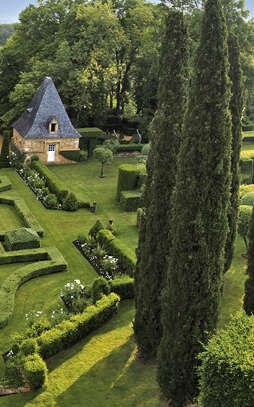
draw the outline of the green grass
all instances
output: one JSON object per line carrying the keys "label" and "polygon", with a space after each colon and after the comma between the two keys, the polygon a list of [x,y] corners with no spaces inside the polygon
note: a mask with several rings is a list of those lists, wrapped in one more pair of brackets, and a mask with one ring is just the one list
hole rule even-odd
{"label": "green grass", "polygon": [[[135,359],[136,349],[133,336],[132,323],[135,311],[133,301],[124,301],[120,306],[119,312],[112,320],[65,352],[59,354],[48,362],[49,372],[49,382],[47,388],[36,392],[0,398],[0,407],[84,407],[166,407],[167,403],[160,399],[159,391],[156,381],[156,364],[145,364]],[[7,194],[19,194],[25,201],[44,229],[46,234],[41,240],[43,246],[56,246],[64,256],[69,265],[69,272],[37,278],[26,283],[17,291],[14,315],[8,326],[0,331],[0,350],[8,350],[9,336],[16,331],[22,331],[25,326],[25,314],[33,309],[46,311],[56,305],[60,289],[65,282],[78,278],[88,284],[97,276],[90,266],[71,244],[80,232],[86,233],[98,218],[106,224],[112,218],[122,240],[134,250],[137,244],[136,212],[124,213],[115,200],[117,177],[117,169],[120,164],[135,162],[133,158],[115,159],[113,165],[105,168],[106,179],[99,179],[100,164],[92,160],[81,164],[54,166],[50,167],[80,199],[91,202],[95,200],[98,208],[95,215],[84,209],[74,213],[46,210],[36,199],[29,189],[12,169],[5,169],[4,173],[10,178],[14,189]],[[221,309],[219,328],[223,327],[230,320],[230,315],[241,309],[244,281],[246,277],[244,273],[246,261],[241,255],[245,250],[241,239],[237,239],[233,265],[225,277],[224,294]],[[18,265],[0,266],[0,279],[13,270]]]}
{"label": "green grass", "polygon": [[16,229],[24,227],[23,223],[18,216],[13,206],[8,205],[4,204],[0,204],[0,231],[3,232],[14,229]]}

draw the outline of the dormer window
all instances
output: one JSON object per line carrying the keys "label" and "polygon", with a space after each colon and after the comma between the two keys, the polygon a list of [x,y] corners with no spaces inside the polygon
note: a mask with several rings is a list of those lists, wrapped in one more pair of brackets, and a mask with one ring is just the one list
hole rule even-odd
{"label": "dormer window", "polygon": [[57,134],[58,130],[58,123],[56,119],[54,117],[49,123],[49,134]]}

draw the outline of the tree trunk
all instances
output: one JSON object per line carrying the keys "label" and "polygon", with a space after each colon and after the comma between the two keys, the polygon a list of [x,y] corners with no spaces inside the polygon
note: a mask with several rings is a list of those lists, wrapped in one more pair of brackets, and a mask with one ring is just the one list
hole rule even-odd
{"label": "tree trunk", "polygon": [[102,163],[101,168],[100,177],[103,178],[104,176],[104,163]]}

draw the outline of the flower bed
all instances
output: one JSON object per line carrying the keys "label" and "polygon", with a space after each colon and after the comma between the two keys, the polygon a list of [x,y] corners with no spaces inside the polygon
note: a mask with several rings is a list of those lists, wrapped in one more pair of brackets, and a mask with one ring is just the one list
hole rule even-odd
{"label": "flower bed", "polygon": [[106,254],[100,255],[95,254],[98,252],[98,245],[92,245],[87,241],[82,243],[78,240],[75,240],[73,243],[75,246],[89,262],[98,274],[108,280],[111,280],[122,275],[122,271],[119,265],[118,260],[114,257]]}

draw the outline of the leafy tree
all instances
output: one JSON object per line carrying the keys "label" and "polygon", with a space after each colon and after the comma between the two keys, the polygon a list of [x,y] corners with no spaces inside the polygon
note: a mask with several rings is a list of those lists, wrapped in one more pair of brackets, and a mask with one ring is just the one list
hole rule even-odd
{"label": "leafy tree", "polygon": [[249,227],[249,231],[248,235],[249,241],[248,249],[247,253],[248,257],[248,263],[247,270],[248,278],[245,283],[245,293],[243,306],[245,311],[249,315],[254,313],[254,210],[252,207],[252,214],[250,220]]}
{"label": "leafy tree", "polygon": [[160,64],[161,68],[158,96],[158,108],[151,126],[151,145],[147,162],[148,177],[144,195],[145,218],[141,223],[137,256],[137,263],[135,275],[135,296],[136,312],[134,324],[134,330],[140,354],[145,358],[154,357],[161,339],[162,331],[160,320],[160,291],[164,284],[167,266],[167,258],[169,254],[170,244],[169,238],[170,220],[169,214],[171,206],[171,197],[175,185],[176,161],[182,135],[182,126],[185,104],[187,71],[188,63],[188,47],[187,34],[183,14],[177,11],[170,11],[166,21],[166,30],[162,47]]}
{"label": "leafy tree", "polygon": [[232,83],[230,107],[232,119],[232,145],[231,168],[231,173],[232,177],[231,184],[231,192],[229,210],[228,219],[229,229],[225,249],[225,262],[224,271],[227,271],[230,267],[232,261],[234,249],[234,244],[236,233],[239,199],[239,166],[241,143],[241,123],[243,108],[243,99],[241,77],[240,56],[240,52],[238,42],[236,36],[230,33],[228,41],[229,57],[230,68],[229,75]]}
{"label": "leafy tree", "polygon": [[168,274],[162,296],[162,314],[163,336],[159,349],[158,364],[158,381],[162,391],[171,402],[172,407],[184,407],[197,393],[197,356],[207,339],[207,333],[215,330],[222,287],[221,277],[224,265],[224,249],[228,229],[227,220],[230,180],[231,127],[229,110],[230,92],[230,84],[228,76],[227,31],[220,0],[207,0],[203,17],[200,43],[195,63],[195,74],[192,84],[183,132],[184,138],[179,154],[171,233],[172,239],[172,249],[170,254]]}
{"label": "leafy tree", "polygon": [[102,146],[98,147],[93,150],[93,156],[101,163],[101,167],[100,176],[102,179],[104,176],[104,165],[107,163],[112,163],[113,159],[113,154],[111,150]]}
{"label": "leafy tree", "polygon": [[0,45],[3,46],[4,46],[8,38],[13,34],[15,30],[14,29],[14,25],[12,24],[0,24]]}

